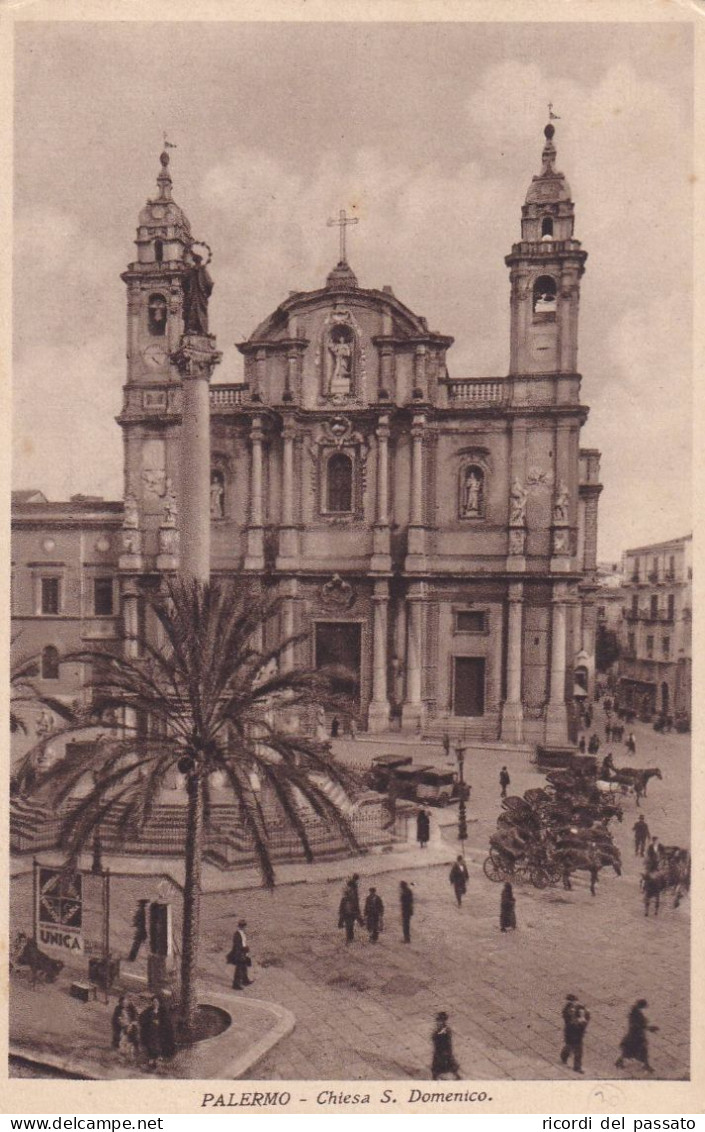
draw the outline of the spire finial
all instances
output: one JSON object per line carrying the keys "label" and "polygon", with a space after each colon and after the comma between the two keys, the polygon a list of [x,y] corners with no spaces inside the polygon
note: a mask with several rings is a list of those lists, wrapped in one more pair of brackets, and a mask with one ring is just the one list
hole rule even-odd
{"label": "spire finial", "polygon": [[175,144],[168,141],[166,131],[163,131],[163,142],[164,148],[160,156],[161,169],[157,179],[159,189],[160,199],[167,200],[171,200],[171,189],[172,183],[169,171],[170,156],[167,149],[176,148]]}

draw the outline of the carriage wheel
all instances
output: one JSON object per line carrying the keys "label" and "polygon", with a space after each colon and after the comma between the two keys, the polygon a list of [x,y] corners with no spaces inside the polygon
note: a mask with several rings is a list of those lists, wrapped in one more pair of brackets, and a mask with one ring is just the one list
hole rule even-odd
{"label": "carriage wheel", "polygon": [[550,884],[550,878],[548,873],[544,868],[537,866],[532,866],[529,871],[531,883],[538,889],[545,889]]}
{"label": "carriage wheel", "polygon": [[506,872],[490,854],[485,860],[483,864],[483,870],[487,878],[494,882],[498,883],[506,879]]}

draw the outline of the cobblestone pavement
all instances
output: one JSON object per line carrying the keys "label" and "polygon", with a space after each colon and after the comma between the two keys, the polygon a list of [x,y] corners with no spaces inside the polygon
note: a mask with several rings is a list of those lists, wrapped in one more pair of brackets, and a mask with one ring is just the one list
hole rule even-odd
{"label": "cobblestone pavement", "polygon": [[[517,889],[518,932],[501,935],[498,922],[500,887],[487,881],[480,868],[498,809],[497,756],[487,755],[476,766],[469,754],[469,779],[473,784],[469,837],[471,880],[463,909],[456,909],[445,867],[398,872],[377,879],[387,910],[385,932],[374,946],[363,931],[348,949],[335,926],[340,884],[282,888],[273,894],[245,893],[236,910],[217,897],[209,901],[210,915],[229,929],[241,912],[249,918],[253,954],[268,966],[256,973],[258,996],[273,996],[297,1014],[297,1030],[256,1068],[258,1078],[401,1078],[429,1076],[429,1032],[437,1009],[449,1011],[462,1073],[471,1078],[549,1079],[574,1076],[557,1062],[561,1035],[559,1016],[566,992],[577,993],[593,1014],[586,1042],[585,1073],[596,1078],[630,1076],[613,1068],[628,1009],[638,997],[648,998],[650,1019],[661,1028],[650,1040],[656,1076],[676,1079],[688,1076],[689,1002],[689,901],[674,910],[669,898],[658,919],[644,917],[638,886],[640,869],[633,854],[631,827],[639,814],[633,798],[624,801],[624,821],[614,829],[625,862],[622,878],[603,872],[595,899],[583,880],[572,891]],[[689,736],[659,736],[645,726],[636,725],[637,755],[628,757],[625,747],[612,746],[617,765],[662,766],[663,781],[653,781],[642,807],[652,831],[666,843],[689,845]],[[398,880],[413,881],[416,902],[411,945],[402,945],[398,906]],[[505,758],[512,777],[511,794],[541,783],[542,777],[522,759]],[[207,967],[223,976],[211,959]]]}
{"label": "cobblestone pavement", "polygon": [[[641,1075],[636,1066],[621,1072],[613,1068],[628,1009],[639,996],[648,999],[650,1020],[661,1028],[651,1036],[651,1059],[659,1078],[686,1079],[689,1060],[689,899],[675,911],[666,899],[658,919],[644,917],[638,886],[640,868],[633,854],[631,828],[639,812],[632,797],[624,801],[624,822],[613,826],[625,862],[622,878],[602,872],[596,898],[581,879],[572,892],[516,887],[518,932],[499,933],[499,887],[485,879],[481,867],[499,806],[498,770],[506,761],[512,778],[510,794],[541,784],[544,777],[526,763],[526,756],[468,752],[467,777],[473,786],[467,856],[472,876],[462,910],[456,909],[445,866],[418,867],[379,876],[375,882],[386,904],[385,930],[376,945],[359,929],[354,944],[347,948],[336,923],[341,882],[287,884],[275,890],[209,895],[203,900],[202,984],[226,989],[233,971],[224,962],[238,917],[245,915],[255,966],[253,995],[280,1003],[296,1014],[296,1030],[255,1067],[257,1079],[388,1079],[429,1077],[430,1029],[437,1009],[448,1010],[463,1076],[474,1079],[570,1079],[574,1075],[557,1061],[561,1038],[560,1011],[567,992],[578,994],[591,1011],[584,1063],[587,1077],[609,1078]],[[645,726],[636,725],[637,755],[628,757],[624,747],[612,747],[617,765],[662,766],[663,781],[652,781],[642,808],[651,830],[666,843],[689,845],[689,736],[658,736]],[[129,878],[114,885],[113,934],[129,943],[131,913],[138,896],[156,896],[156,882]],[[398,904],[398,880],[413,882],[416,902],[411,945],[402,944]],[[12,884],[16,908],[27,907],[27,877]],[[450,841],[455,835],[452,811],[442,811],[444,834]]]}

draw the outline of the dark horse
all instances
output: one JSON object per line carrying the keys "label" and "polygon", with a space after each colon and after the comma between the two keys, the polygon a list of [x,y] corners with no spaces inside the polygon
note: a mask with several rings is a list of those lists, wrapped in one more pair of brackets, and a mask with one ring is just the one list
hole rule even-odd
{"label": "dark horse", "polygon": [[662,779],[662,773],[659,767],[643,769],[625,767],[618,770],[612,780],[634,789],[637,805],[639,808],[641,797],[646,796],[648,783],[650,779],[654,777]]}

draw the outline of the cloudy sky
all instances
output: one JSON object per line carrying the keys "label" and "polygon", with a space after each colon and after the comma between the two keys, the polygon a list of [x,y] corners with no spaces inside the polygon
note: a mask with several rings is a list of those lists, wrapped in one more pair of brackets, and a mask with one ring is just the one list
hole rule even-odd
{"label": "cloudy sky", "polygon": [[576,205],[576,234],[589,254],[582,290],[579,368],[583,374],[582,400],[592,407],[582,443],[603,451],[600,556],[617,557],[623,548],[685,533],[691,529],[692,43],[688,24],[239,24],[235,23],[18,23],[15,44],[14,487],[39,487],[53,500],[78,492],[121,496],[121,435],[115,423],[125,372],[125,294],[119,275],[131,259],[138,211],[154,191],[163,129],[178,148],[171,151],[175,198],[188,214],[195,234],[213,246],[211,323],[224,357],[217,380],[239,381],[242,360],[235,346],[292,290],[318,288],[337,258],[337,234],[325,224],[343,206],[361,219],[349,237],[349,259],[363,287],[392,286],[397,296],[439,331],[456,337],[448,364],[453,377],[505,374],[508,366],[508,276],[503,259],[519,236],[520,207],[532,175],[539,171],[547,102],[555,104],[559,168],[567,175]]}

